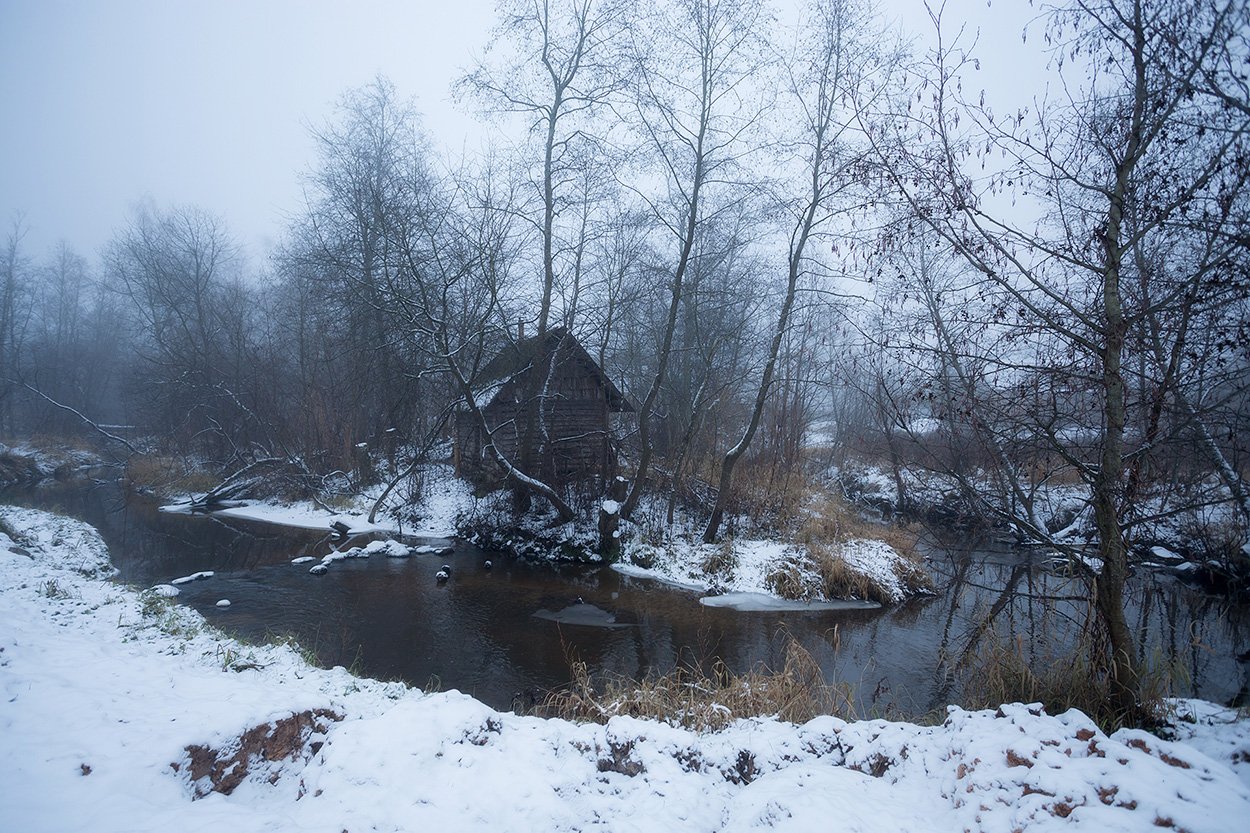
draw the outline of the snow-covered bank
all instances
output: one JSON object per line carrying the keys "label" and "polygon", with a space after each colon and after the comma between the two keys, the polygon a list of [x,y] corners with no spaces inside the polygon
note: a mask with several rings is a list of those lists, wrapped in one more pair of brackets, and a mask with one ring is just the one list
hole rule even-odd
{"label": "snow-covered bank", "polygon": [[[620,562],[613,566],[627,575],[655,580],[718,597],[709,604],[744,609],[827,609],[846,606],[846,602],[895,603],[926,591],[932,585],[922,566],[882,541],[863,539],[842,540],[818,553],[802,545],[757,537],[728,538],[718,545],[703,545],[694,535],[668,530],[661,546],[637,524],[625,523],[622,528]],[[477,498],[448,464],[427,464],[416,473],[420,496],[413,502],[381,511],[372,524],[367,518],[382,485],[345,500],[346,508],[335,513],[311,501],[287,502],[248,500],[214,511],[213,515],[313,530],[340,529],[350,536],[371,534],[442,538],[462,536],[483,548],[502,551],[532,561],[602,563],[596,517],[589,514],[559,525],[542,504],[518,516],[510,493],[503,489]],[[365,557],[377,549],[336,551],[310,570],[319,574],[327,573],[329,564],[342,558]],[[173,513],[193,511],[194,501],[189,497],[160,508]],[[844,580],[829,581],[830,563]]]}
{"label": "snow-covered bank", "polygon": [[13,446],[0,443],[0,485],[31,484],[50,478],[67,476],[73,472],[104,464],[102,458],[95,452],[60,444],[34,445],[23,443]]}
{"label": "snow-covered bank", "polygon": [[852,602],[897,603],[924,591],[929,585],[921,569],[884,541],[856,539],[828,545],[828,557],[839,562],[839,567],[851,573],[860,590],[829,597],[816,556],[803,546],[771,540],[732,538],[710,545],[675,535],[658,545],[631,538],[625,542],[622,561],[612,567],[625,575],[655,579],[675,586],[712,595],[704,603],[746,609],[762,609],[761,603],[773,609],[830,609],[830,603]]}
{"label": "snow-covered bank", "polygon": [[[351,505],[343,511],[331,511],[311,501],[299,501],[283,503],[257,500],[242,500],[228,507],[213,512],[218,516],[313,530],[326,530],[339,523],[352,535],[371,534],[402,534],[415,537],[449,538],[456,535],[459,519],[473,508],[474,500],[466,484],[454,476],[449,466],[432,464],[420,473],[425,486],[417,503],[405,507],[402,515],[392,510],[379,513],[377,522],[369,522],[368,515],[383,486],[379,485],[349,501]],[[162,511],[174,513],[193,511],[190,497],[161,507]]]}
{"label": "snow-covered bank", "polygon": [[[23,831],[264,830],[576,830],[812,830],[831,826],[858,831],[1051,830],[1076,822],[1100,830],[1154,830],[1159,826],[1211,832],[1238,829],[1250,812],[1250,725],[1226,710],[1202,703],[1181,704],[1194,721],[1177,723],[1180,743],[1133,730],[1106,736],[1078,711],[1050,717],[1020,705],[979,713],[952,709],[941,726],[822,717],[800,726],[767,719],[742,720],[715,734],[699,734],[652,721],[617,716],[602,726],[501,714],[459,693],[431,694],[310,667],[288,646],[245,646],[212,630],[197,613],[107,582],[110,567],[100,538],[85,525],[39,512],[4,507],[0,519],[16,541],[0,536],[0,802],[4,828]],[[213,784],[235,787],[229,795],[211,791]]]}
{"label": "snow-covered bank", "polygon": [[[1228,490],[1218,478],[1207,477],[1191,483],[1158,484],[1142,491],[1127,522],[1131,542],[1143,564],[1156,562],[1171,569],[1182,563],[1192,565],[1186,569],[1226,570],[1238,553],[1250,552],[1250,531],[1245,525]],[[953,478],[916,468],[900,468],[897,479],[877,465],[853,462],[831,469],[829,475],[849,500],[892,512],[905,505],[909,513],[956,525],[981,522],[979,513]],[[1006,489],[1004,482],[989,472],[975,471],[964,476],[976,489],[978,499],[998,514],[1027,516],[1032,527],[1043,531],[1054,543],[1079,547],[1098,540],[1087,487],[1081,484],[1043,482],[1027,488],[1023,498]],[[1169,554],[1160,562],[1158,554],[1161,550]]]}

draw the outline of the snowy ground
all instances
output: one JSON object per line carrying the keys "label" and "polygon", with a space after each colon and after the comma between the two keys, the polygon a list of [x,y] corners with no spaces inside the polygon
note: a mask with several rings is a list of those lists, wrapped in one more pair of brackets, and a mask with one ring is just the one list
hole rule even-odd
{"label": "snowy ground", "polygon": [[[336,523],[345,524],[353,534],[383,533],[408,535],[418,537],[450,538],[456,534],[458,518],[472,509],[474,501],[467,485],[452,474],[449,466],[435,464],[428,467],[423,473],[424,486],[420,500],[413,506],[404,506],[407,521],[398,514],[385,508],[379,512],[375,523],[368,522],[368,515],[383,486],[377,485],[351,501],[351,507],[343,511],[331,512],[308,500],[282,504],[267,501],[243,500],[239,505],[216,511],[216,515],[307,529],[326,530]],[[182,500],[163,506],[162,512],[190,512],[190,496],[185,496]],[[399,501],[397,495],[389,502],[393,506]]]}
{"label": "snowy ground", "polygon": [[[684,535],[673,535],[656,545],[633,537],[624,543],[622,560],[612,568],[627,575],[656,579],[675,586],[710,594],[701,600],[705,605],[751,610],[774,609],[821,609],[844,608],[849,605],[875,607],[876,603],[861,599],[826,599],[820,589],[820,580],[815,565],[800,546],[772,540],[729,537],[719,544],[708,545]],[[916,593],[902,578],[909,570],[905,557],[884,541],[856,539],[832,545],[836,554],[849,568],[872,579],[887,602],[900,602]],[[775,576],[779,571],[793,575],[794,586],[803,588],[804,601],[792,601],[777,594]]]}
{"label": "snowy ground", "polygon": [[[58,444],[36,445],[21,443],[11,446],[0,443],[0,456],[12,456],[25,465],[9,469],[8,476],[11,482],[19,482],[25,480],[39,480],[104,464],[103,458],[95,452]],[[0,481],[6,480],[5,467],[0,465]],[[20,471],[26,464],[31,468],[25,471]]]}
{"label": "snowy ground", "polygon": [[[654,722],[617,716],[604,727],[502,714],[456,692],[433,694],[309,667],[291,647],[248,647],[214,632],[197,613],[108,582],[111,567],[99,536],[83,524],[36,511],[0,508],[0,632],[0,828],[18,831],[378,830],[399,831],[699,830],[998,831],[1067,829],[1228,831],[1242,829],[1250,813],[1250,724],[1227,711],[1202,702],[1181,702],[1180,743],[1133,730],[1106,736],[1077,711],[1050,717],[1022,705],[974,713],[952,708],[941,726],[819,718],[801,726],[765,719],[741,721],[716,734],[698,734]],[[210,791],[215,783],[235,785],[230,795]]]}

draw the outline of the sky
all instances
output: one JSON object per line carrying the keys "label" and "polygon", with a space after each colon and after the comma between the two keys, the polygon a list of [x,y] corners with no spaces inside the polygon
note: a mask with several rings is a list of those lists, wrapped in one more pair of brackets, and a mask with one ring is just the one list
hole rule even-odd
{"label": "sky", "polygon": [[[192,203],[223,217],[256,266],[278,239],[301,204],[301,177],[316,157],[308,128],[326,123],[340,95],[383,74],[392,80],[401,97],[412,97],[432,138],[450,152],[481,147],[485,129],[451,99],[450,86],[484,50],[495,17],[494,0],[340,0],[0,0],[0,238],[6,238],[19,214],[27,230],[23,251],[39,259],[60,239],[93,259],[139,200],[149,198],[159,206]],[[1024,0],[948,0],[948,13],[966,16],[991,37],[982,39],[987,78],[1001,80],[1015,73]],[[921,0],[882,0],[883,12],[905,30],[922,31],[925,19]]]}

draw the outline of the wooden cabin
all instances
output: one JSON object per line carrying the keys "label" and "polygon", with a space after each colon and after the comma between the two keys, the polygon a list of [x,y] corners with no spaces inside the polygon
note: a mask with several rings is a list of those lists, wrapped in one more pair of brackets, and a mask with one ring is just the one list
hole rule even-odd
{"label": "wooden cabin", "polygon": [[[632,405],[580,343],[563,327],[508,345],[482,369],[474,383],[474,398],[489,426],[493,443],[510,461],[552,485],[595,479],[605,482],[615,474],[616,452],[611,430],[611,413],[633,412]],[[503,473],[487,447],[487,442],[473,414],[463,407],[456,415],[454,458],[458,474],[487,487],[501,482]]]}

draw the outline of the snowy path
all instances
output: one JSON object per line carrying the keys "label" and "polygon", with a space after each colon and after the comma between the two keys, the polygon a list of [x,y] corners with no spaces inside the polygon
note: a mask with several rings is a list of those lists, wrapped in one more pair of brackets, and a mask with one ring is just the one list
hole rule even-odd
{"label": "snowy path", "polygon": [[[1107,738],[1077,711],[1051,718],[1018,705],[976,714],[953,708],[942,726],[819,718],[801,727],[770,720],[742,721],[724,732],[703,735],[621,716],[602,727],[501,714],[459,693],[433,694],[309,667],[289,647],[246,647],[208,628],[196,613],[109,583],[107,555],[95,532],[77,522],[35,511],[0,507],[0,518],[17,540],[0,535],[0,827],[16,831],[380,830],[403,831],[690,830],[998,831],[1067,829],[1075,822],[1094,830],[1238,831],[1250,816],[1249,765],[1230,762],[1250,758],[1250,727],[1221,709],[1193,702],[1199,722],[1180,725],[1192,740],[1173,744],[1133,730]],[[315,736],[303,735],[279,761],[254,760],[237,790],[192,800],[208,781],[192,782],[186,746],[202,744],[229,754],[236,739],[253,727],[311,709],[327,709],[343,717]]]}

